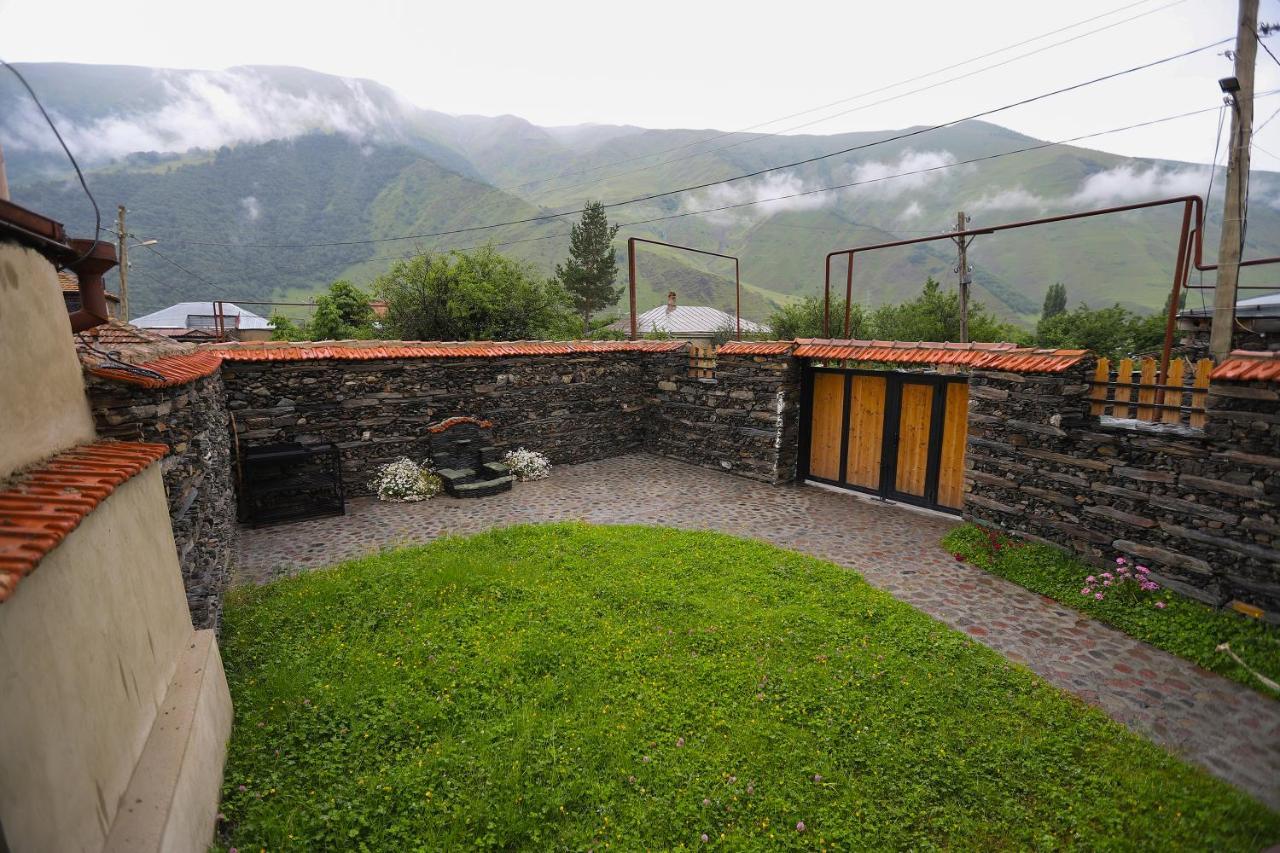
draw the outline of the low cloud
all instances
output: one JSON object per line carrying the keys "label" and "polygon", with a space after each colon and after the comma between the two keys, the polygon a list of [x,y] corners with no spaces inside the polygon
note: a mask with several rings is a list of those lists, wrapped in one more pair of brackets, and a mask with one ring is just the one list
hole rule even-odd
{"label": "low cloud", "polygon": [[1194,194],[1203,195],[1208,185],[1210,170],[1209,166],[1193,166],[1170,168],[1155,166],[1148,168],[1126,165],[1094,174],[1085,179],[1080,188],[1068,201],[1074,205],[1100,205]]}
{"label": "low cloud", "polygon": [[258,220],[261,214],[261,207],[259,201],[253,196],[248,196],[240,199],[240,203],[248,220],[252,222]]}
{"label": "low cloud", "polygon": [[897,160],[881,161],[871,161],[858,164],[852,168],[850,181],[864,184],[850,189],[850,192],[868,194],[889,198],[924,189],[941,181],[956,172],[958,168],[948,168],[957,161],[953,154],[946,151],[918,151],[907,150]]}
{"label": "low cloud", "polygon": [[[238,68],[214,72],[183,72],[157,71],[167,96],[152,110],[110,115],[86,123],[75,123],[65,116],[54,114],[54,119],[71,149],[90,161],[102,161],[141,151],[181,152],[196,148],[210,149],[237,142],[256,142],[290,138],[314,131],[336,132],[359,139],[383,136],[403,123],[404,107],[392,97],[370,91],[365,82],[339,78],[339,90],[330,94],[286,92],[253,68]],[[5,122],[6,144],[15,149],[54,150],[58,147],[32,105],[25,103]]]}
{"label": "low cloud", "polygon": [[1016,187],[981,196],[978,200],[965,204],[966,210],[976,213],[1012,210],[1043,210],[1048,203],[1046,199],[1021,187]]}
{"label": "low cloud", "polygon": [[[811,188],[805,181],[789,173],[773,173],[754,180],[717,185],[704,192],[686,196],[681,211],[701,210],[731,205],[745,205],[804,192]],[[712,214],[707,218],[723,222],[745,216],[761,217],[786,211],[809,210],[820,208],[830,203],[829,193],[817,193],[791,198],[785,198],[749,207],[745,206]]]}

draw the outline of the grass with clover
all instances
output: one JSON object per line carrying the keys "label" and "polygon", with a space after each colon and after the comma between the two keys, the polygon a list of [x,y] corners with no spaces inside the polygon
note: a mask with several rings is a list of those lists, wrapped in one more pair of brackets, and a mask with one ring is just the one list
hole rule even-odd
{"label": "grass with clover", "polygon": [[[1234,613],[1213,608],[1167,589],[1136,602],[1121,596],[1093,597],[1104,588],[1086,579],[1105,570],[1087,564],[1062,549],[1036,543],[1018,542],[968,523],[952,530],[943,540],[943,547],[977,566],[1090,615],[1134,637],[1250,687],[1274,699],[1279,696],[1228,655],[1215,649],[1224,642],[1253,670],[1274,681],[1280,681],[1280,627]],[[1159,610],[1153,605],[1158,600],[1166,605]],[[994,549],[992,541],[1004,544]],[[1087,587],[1092,594],[1082,594]]]}
{"label": "grass with clover", "polygon": [[1041,848],[1178,847],[1255,850],[1280,840],[1280,816],[1149,743],[975,642],[869,586],[858,575],[817,559],[725,535],[654,528],[558,524],[517,527],[385,553],[233,594],[227,606],[223,652],[235,702],[235,726],[225,779],[220,843],[242,849],[605,849]]}

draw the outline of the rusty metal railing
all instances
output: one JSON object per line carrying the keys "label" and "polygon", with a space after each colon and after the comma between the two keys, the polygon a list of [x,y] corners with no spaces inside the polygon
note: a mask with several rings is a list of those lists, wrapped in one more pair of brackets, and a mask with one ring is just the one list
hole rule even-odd
{"label": "rusty metal railing", "polygon": [[638,338],[636,292],[636,266],[635,243],[643,243],[677,249],[734,261],[735,277],[735,340],[741,340],[740,289],[739,257],[686,246],[646,238],[630,237],[627,241],[630,309],[630,339],[634,340]]}

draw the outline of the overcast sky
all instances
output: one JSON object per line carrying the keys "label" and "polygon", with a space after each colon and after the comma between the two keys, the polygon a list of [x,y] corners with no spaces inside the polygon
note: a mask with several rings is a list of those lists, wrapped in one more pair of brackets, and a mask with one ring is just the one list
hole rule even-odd
{"label": "overcast sky", "polygon": [[[649,0],[643,3],[562,2],[450,3],[374,0],[352,3],[223,0],[207,3],[60,0],[55,10],[31,0],[0,0],[0,55],[10,61],[60,61],[209,69],[245,64],[292,65],[383,82],[420,106],[452,113],[515,114],[542,125],[621,123],[652,127],[743,129],[880,88],[991,52],[1100,14],[1103,18],[925,79],[757,129],[778,132],[821,118],[802,132],[825,133],[939,123],[1203,45],[1235,34],[1235,0],[1074,0],[989,0],[862,3],[800,0],[768,3]],[[1220,104],[1216,80],[1232,72],[1223,47],[995,116],[990,120],[1042,139],[1060,139]],[[1216,113],[1081,143],[1121,154],[1207,162],[1213,153]],[[1140,15],[1137,19],[916,95],[908,92]],[[1280,120],[1258,135],[1254,168],[1280,170],[1280,142]],[[1260,50],[1257,91],[1280,88],[1280,66]],[[1256,127],[1280,108],[1278,95],[1258,100]],[[1280,21],[1280,0],[1262,0],[1262,21]],[[1280,55],[1280,35],[1271,48]]]}

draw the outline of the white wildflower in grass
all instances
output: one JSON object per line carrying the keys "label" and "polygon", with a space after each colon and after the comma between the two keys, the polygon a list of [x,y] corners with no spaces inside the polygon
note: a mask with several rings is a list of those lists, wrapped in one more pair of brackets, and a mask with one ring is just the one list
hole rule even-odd
{"label": "white wildflower in grass", "polygon": [[505,454],[504,462],[512,473],[521,481],[544,479],[548,477],[552,466],[549,460],[544,454],[522,448],[510,451]]}
{"label": "white wildflower in grass", "polygon": [[401,502],[415,502],[428,499],[439,493],[442,488],[442,480],[426,465],[420,466],[407,457],[403,457],[380,467],[370,484],[370,488],[377,493],[379,500]]}

